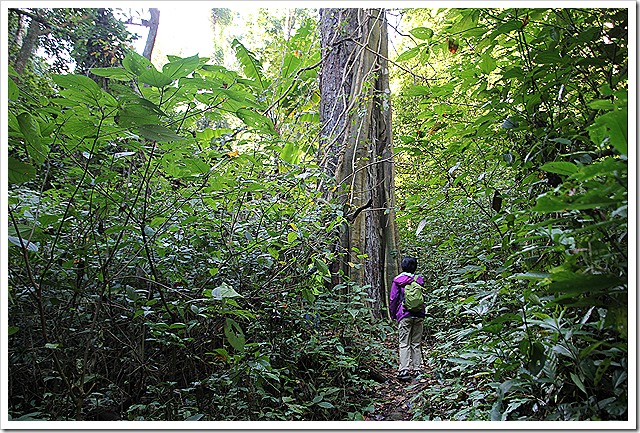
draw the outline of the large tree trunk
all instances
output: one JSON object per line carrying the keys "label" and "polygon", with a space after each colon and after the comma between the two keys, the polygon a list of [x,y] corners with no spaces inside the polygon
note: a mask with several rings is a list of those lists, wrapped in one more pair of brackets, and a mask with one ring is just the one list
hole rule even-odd
{"label": "large tree trunk", "polygon": [[320,107],[321,134],[320,141],[320,163],[326,171],[336,178],[339,187],[332,195],[344,204],[349,226],[344,230],[339,247],[343,256],[333,269],[336,275],[342,274],[359,284],[370,285],[369,294],[373,301],[372,310],[375,317],[386,315],[388,294],[393,278],[398,271],[397,244],[397,229],[395,223],[394,175],[391,133],[391,119],[387,56],[388,44],[385,14],[383,9],[320,9],[321,41],[323,61],[320,79],[321,98]]}
{"label": "large tree trunk", "polygon": [[149,27],[149,31],[143,53],[144,57],[150,60],[155,43],[156,38],[159,24],[160,11],[156,8],[150,8],[150,19],[146,25]]}

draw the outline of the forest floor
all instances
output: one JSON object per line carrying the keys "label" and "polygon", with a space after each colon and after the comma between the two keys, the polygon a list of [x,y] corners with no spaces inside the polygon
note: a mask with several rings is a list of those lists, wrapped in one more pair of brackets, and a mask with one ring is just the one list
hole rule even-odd
{"label": "forest floor", "polygon": [[[377,372],[380,377],[377,384],[373,398],[375,402],[373,411],[368,413],[364,416],[365,420],[380,421],[395,421],[412,420],[412,410],[413,404],[411,400],[414,396],[422,390],[428,387],[433,376],[429,370],[424,369],[426,363],[423,362],[423,370],[421,375],[417,377],[413,377],[408,381],[402,381],[397,378],[397,368],[388,365],[380,366],[381,370]],[[397,341],[394,337],[384,343],[397,357]],[[425,351],[423,345],[423,356]]]}

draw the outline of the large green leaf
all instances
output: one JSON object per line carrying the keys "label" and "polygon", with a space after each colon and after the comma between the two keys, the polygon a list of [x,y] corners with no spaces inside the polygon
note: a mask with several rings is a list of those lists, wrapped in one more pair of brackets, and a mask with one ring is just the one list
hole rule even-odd
{"label": "large green leaf", "polygon": [[51,76],[54,82],[61,87],[69,89],[75,89],[83,92],[87,92],[91,94],[99,94],[101,90],[97,83],[88,77],[83,75],[65,74],[58,74]]}
{"label": "large green leaf", "polygon": [[120,67],[112,67],[108,68],[92,68],[91,71],[94,75],[122,81],[130,81],[132,78],[132,74],[125,69]]}
{"label": "large green leaf", "polygon": [[125,69],[126,70],[134,75],[139,77],[145,72],[150,69],[155,69],[152,63],[147,59],[139,54],[132,51],[127,54],[123,60],[122,64]]}
{"label": "large green leaf", "polygon": [[622,204],[619,198],[609,196],[607,187],[601,191],[597,189],[588,191],[583,194],[576,194],[572,196],[555,196],[548,194],[538,197],[536,204],[532,209],[533,211],[543,213],[567,211],[568,210],[582,210],[599,208]]}
{"label": "large green leaf", "polygon": [[223,282],[221,285],[209,291],[205,291],[205,294],[212,298],[216,300],[220,300],[228,298],[237,298],[242,296],[226,283]]}
{"label": "large green leaf", "polygon": [[39,125],[35,118],[28,112],[23,112],[17,116],[20,131],[21,131],[25,139],[27,146],[29,155],[33,161],[38,164],[42,164],[46,158],[49,150],[48,146],[42,143],[42,139]]}
{"label": "large green leaf", "polygon": [[155,141],[163,142],[167,141],[171,141],[184,140],[185,138],[181,136],[176,134],[171,130],[161,125],[151,124],[146,125],[142,125],[138,126],[138,132],[144,137],[150,140]]}
{"label": "large green leaf", "polygon": [[247,125],[261,132],[271,134],[276,134],[271,119],[256,112],[248,109],[240,108],[242,109],[237,110],[236,115],[239,118]]}
{"label": "large green leaf", "polygon": [[237,322],[230,318],[226,318],[224,328],[224,333],[227,339],[233,348],[238,351],[243,351],[245,344],[245,337],[242,329]]}
{"label": "large green leaf", "polygon": [[84,75],[64,74],[57,74],[52,77],[53,81],[59,86],[65,89],[59,93],[64,96],[67,101],[99,107],[106,106],[117,106],[117,101],[109,94],[101,89],[96,82]]}
{"label": "large green leaf", "polygon": [[581,273],[566,271],[560,271],[550,275],[551,282],[548,287],[548,291],[553,293],[576,294],[587,292],[602,292],[608,289],[614,288],[624,284],[624,281],[617,276],[610,274],[599,274]]}
{"label": "large green leaf", "polygon": [[35,178],[36,174],[36,169],[32,166],[26,162],[20,161],[10,155],[7,159],[8,165],[8,182],[11,184],[17,184],[29,181]]}
{"label": "large green leaf", "polygon": [[24,248],[28,251],[37,252],[39,248],[37,244],[30,242],[26,239],[15,236],[8,236],[8,241],[9,239],[10,243],[14,245],[22,248],[24,245]]}
{"label": "large green leaf", "polygon": [[184,58],[177,58],[173,59],[168,63],[163,66],[162,71],[163,74],[173,80],[187,76],[196,70],[200,64],[200,59],[198,55],[195,55],[190,57]]}
{"label": "large green leaf", "polygon": [[245,46],[236,39],[234,39],[231,44],[235,51],[237,59],[242,66],[246,77],[253,79],[260,89],[264,89],[265,87],[263,80],[262,65],[249,50],[247,50]]}
{"label": "large green leaf", "polygon": [[599,177],[626,177],[627,167],[627,163],[618,158],[608,157],[606,159],[581,167],[579,171],[573,175],[573,178],[577,180],[584,181]]}
{"label": "large green leaf", "polygon": [[578,170],[578,166],[572,163],[563,161],[555,161],[553,162],[549,162],[543,165],[540,169],[547,172],[559,174],[564,175],[570,175],[575,174]]}
{"label": "large green leaf", "polygon": [[140,75],[139,80],[143,83],[147,84],[154,87],[161,88],[167,86],[173,82],[172,77],[159,71],[153,67],[148,69]]}
{"label": "large green leaf", "polygon": [[155,104],[143,98],[139,98],[125,104],[118,114],[116,120],[118,124],[124,127],[128,127],[140,125],[147,125],[156,124],[159,119],[159,116],[167,116]]}

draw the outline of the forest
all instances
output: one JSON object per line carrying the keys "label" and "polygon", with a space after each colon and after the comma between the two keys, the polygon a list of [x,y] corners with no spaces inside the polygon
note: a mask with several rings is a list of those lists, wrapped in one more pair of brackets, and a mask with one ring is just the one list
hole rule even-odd
{"label": "forest", "polygon": [[[634,145],[629,152],[628,93],[636,91],[629,63],[631,7],[255,9],[240,35],[231,31],[241,14],[233,9],[210,9],[212,54],[159,54],[153,40],[163,21],[162,11],[95,8],[9,8],[6,12],[8,59],[5,92],[7,153],[6,286],[3,296],[6,408],[3,420],[18,421],[454,421],[543,421],[635,421],[635,353],[635,290],[629,293],[629,220],[635,221],[635,197],[629,207],[628,161],[634,169]],[[398,381],[398,324],[389,315],[390,288],[404,256],[415,257],[426,284],[422,375],[408,383]],[[146,46],[136,52],[131,24],[147,29]]]}

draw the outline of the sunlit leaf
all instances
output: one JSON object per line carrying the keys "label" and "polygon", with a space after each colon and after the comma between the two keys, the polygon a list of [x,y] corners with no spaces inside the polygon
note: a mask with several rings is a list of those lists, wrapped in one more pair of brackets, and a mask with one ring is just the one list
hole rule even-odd
{"label": "sunlit leaf", "polygon": [[226,283],[223,282],[221,285],[211,290],[208,296],[216,300],[220,300],[228,298],[238,298],[242,296]]}
{"label": "sunlit leaf", "polygon": [[561,161],[557,161],[553,162],[549,162],[543,165],[540,169],[547,172],[559,174],[564,175],[570,175],[575,173],[578,171],[578,167],[574,164],[569,162]]}
{"label": "sunlit leaf", "polygon": [[428,39],[432,37],[434,33],[430,28],[422,27],[418,27],[410,30],[409,32],[415,37],[423,40]]}

